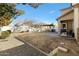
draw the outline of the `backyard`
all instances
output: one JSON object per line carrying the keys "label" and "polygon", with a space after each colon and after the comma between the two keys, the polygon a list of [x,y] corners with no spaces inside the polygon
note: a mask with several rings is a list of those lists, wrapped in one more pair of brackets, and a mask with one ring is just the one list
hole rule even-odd
{"label": "backyard", "polygon": [[[79,6],[79,4],[73,5],[71,3],[66,3],[62,4],[61,2],[61,4],[53,3],[44,3],[46,4],[38,3],[11,3],[13,4],[5,3],[0,3],[0,55],[2,56],[6,56],[4,55],[9,56],[79,56],[79,44],[78,46],[79,40],[79,34],[78,36],[79,32],[79,28],[78,28],[79,26],[78,21],[79,23],[79,18],[74,16],[76,16],[79,15],[78,11],[79,11],[74,8],[76,6],[78,5]],[[79,10],[79,7],[76,8],[78,8]],[[73,7],[71,6],[75,6]]]}
{"label": "backyard", "polygon": [[[22,34],[18,33],[20,34],[15,37],[25,43],[27,43],[32,46],[38,48],[38,50],[41,50],[44,54],[44,51],[47,56],[51,51],[52,51],[58,47],[61,46],[62,42],[64,46],[67,50],[68,48],[68,52],[66,52],[58,51],[57,55],[79,55],[79,49],[78,51],[79,47],[74,39],[70,39],[66,37],[60,37],[57,33],[47,32],[42,32],[40,33],[20,33]],[[75,47],[75,48],[74,49],[74,47]]]}
{"label": "backyard", "polygon": [[[0,55],[5,56],[5,55],[10,56],[46,56],[44,55],[49,56],[53,55],[52,56],[54,55],[57,56],[75,56],[73,55],[78,56],[79,54],[79,49],[78,51],[79,47],[77,43],[76,43],[75,39],[71,39],[66,37],[62,37],[57,34],[59,33],[47,32],[24,32],[22,33],[11,33],[11,35],[5,39],[0,39]],[[61,47],[61,49],[57,50],[58,47]],[[9,46],[6,46],[7,45]]]}

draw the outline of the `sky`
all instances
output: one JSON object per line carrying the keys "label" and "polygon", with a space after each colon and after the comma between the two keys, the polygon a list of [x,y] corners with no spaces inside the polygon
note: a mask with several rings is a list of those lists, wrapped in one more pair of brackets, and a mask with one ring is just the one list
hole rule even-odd
{"label": "sky", "polygon": [[70,6],[70,4],[68,3],[46,3],[39,5],[39,7],[38,8],[34,8],[28,5],[25,6],[21,4],[18,4],[16,7],[16,9],[20,9],[24,11],[24,14],[20,16],[18,16],[15,20],[14,18],[12,24],[14,24],[18,22],[29,20],[31,20],[38,23],[42,22],[43,23],[49,24],[53,23],[56,24],[57,23],[56,18],[57,20],[57,16],[58,18],[61,14],[60,10],[66,8]]}

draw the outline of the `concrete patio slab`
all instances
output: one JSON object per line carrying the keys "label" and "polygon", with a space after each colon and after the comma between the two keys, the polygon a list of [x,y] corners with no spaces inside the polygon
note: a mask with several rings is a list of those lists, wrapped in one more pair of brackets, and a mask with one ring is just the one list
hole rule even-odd
{"label": "concrete patio slab", "polygon": [[23,45],[24,43],[20,41],[15,38],[12,37],[12,34],[11,36],[5,39],[0,39],[0,51],[2,51],[16,47]]}

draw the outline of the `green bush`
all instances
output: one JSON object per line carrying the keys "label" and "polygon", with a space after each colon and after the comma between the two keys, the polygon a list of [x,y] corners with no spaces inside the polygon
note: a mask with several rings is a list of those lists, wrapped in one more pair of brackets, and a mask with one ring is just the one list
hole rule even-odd
{"label": "green bush", "polygon": [[10,32],[8,31],[3,31],[2,33],[1,31],[1,35],[0,38],[3,39],[4,39],[10,35]]}
{"label": "green bush", "polygon": [[11,30],[6,30],[10,33],[8,34],[11,34]]}

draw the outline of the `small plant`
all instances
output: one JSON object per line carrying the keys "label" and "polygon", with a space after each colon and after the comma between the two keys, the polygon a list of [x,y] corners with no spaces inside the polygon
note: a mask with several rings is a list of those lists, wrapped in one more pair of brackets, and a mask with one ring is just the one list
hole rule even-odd
{"label": "small plant", "polygon": [[11,30],[6,30],[10,33],[8,34],[11,34]]}
{"label": "small plant", "polygon": [[1,32],[1,34],[0,39],[4,39],[10,35],[12,33],[10,32],[12,31],[9,30]]}

